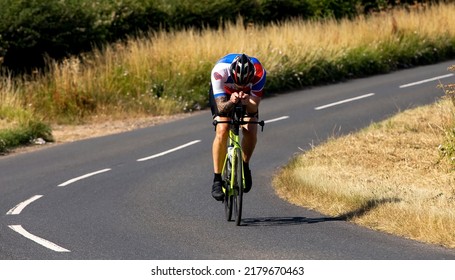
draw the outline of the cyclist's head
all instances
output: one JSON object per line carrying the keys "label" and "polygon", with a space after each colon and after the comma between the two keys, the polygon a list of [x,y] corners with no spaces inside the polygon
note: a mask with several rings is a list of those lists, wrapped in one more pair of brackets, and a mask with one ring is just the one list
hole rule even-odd
{"label": "cyclist's head", "polygon": [[254,65],[251,60],[247,55],[243,54],[241,54],[235,58],[230,66],[230,74],[236,85],[244,86],[251,82],[255,74],[255,69]]}

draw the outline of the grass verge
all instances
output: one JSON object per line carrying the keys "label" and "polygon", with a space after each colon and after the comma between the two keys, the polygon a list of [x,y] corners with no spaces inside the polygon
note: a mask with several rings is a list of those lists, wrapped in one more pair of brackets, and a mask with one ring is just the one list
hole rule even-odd
{"label": "grass verge", "polygon": [[387,120],[373,124],[357,133],[330,140],[298,156],[276,175],[273,184],[279,196],[297,205],[307,207],[328,215],[353,222],[374,229],[421,241],[455,248],[455,180],[453,175],[454,165],[442,155],[438,149],[445,140],[447,130],[454,126],[454,106],[447,97],[435,104],[403,112]]}

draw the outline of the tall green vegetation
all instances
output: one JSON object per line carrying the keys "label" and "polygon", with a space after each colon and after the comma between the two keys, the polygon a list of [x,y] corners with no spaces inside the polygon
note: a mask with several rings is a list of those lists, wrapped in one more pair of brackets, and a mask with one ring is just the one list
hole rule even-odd
{"label": "tall green vegetation", "polygon": [[145,115],[161,115],[198,110],[207,106],[207,93],[211,68],[218,58],[230,52],[244,52],[258,57],[264,64],[268,72],[267,92],[278,92],[390,71],[406,67],[435,62],[453,57],[455,53],[455,30],[450,28],[455,5],[434,5],[413,11],[401,10],[370,16],[360,16],[353,19],[328,19],[321,21],[310,21],[299,19],[265,25],[245,23],[241,17],[234,23],[226,23],[216,28],[188,28],[184,30],[163,30],[146,33],[139,37],[128,37],[123,41],[104,45],[91,51],[60,60],[47,59],[46,71],[40,71],[21,76],[2,75],[0,86],[0,129],[14,122],[4,116],[5,108],[17,110],[19,116],[23,111],[33,120],[47,124],[89,122],[95,117],[123,118]]}
{"label": "tall green vegetation", "polygon": [[29,110],[23,107],[18,97],[19,93],[17,90],[14,95],[11,93],[17,89],[11,84],[12,79],[0,78],[0,154],[5,153],[8,149],[20,146],[24,146],[29,144],[36,139],[41,138],[46,141],[53,141],[52,131],[50,126],[41,120],[38,116],[34,116],[31,110]]}
{"label": "tall green vegetation", "polygon": [[95,46],[99,47],[103,44],[125,38],[140,31],[146,31],[150,29],[158,29],[162,23],[168,19],[166,14],[158,9],[154,0],[94,0],[0,0],[0,64],[11,70],[21,71],[35,67],[43,67],[46,56],[56,59],[59,59],[90,50]]}
{"label": "tall green vegetation", "polygon": [[45,56],[58,60],[102,45],[142,34],[150,31],[173,30],[181,30],[187,28],[217,28],[223,23],[236,21],[240,16],[244,23],[265,25],[296,18],[316,20],[327,18],[353,18],[365,12],[385,10],[396,3],[404,4],[417,2],[422,3],[432,3],[437,1],[389,0],[375,1],[365,0],[177,0],[10,0],[0,0],[0,65],[16,72],[29,71],[36,67],[42,68],[45,64]]}

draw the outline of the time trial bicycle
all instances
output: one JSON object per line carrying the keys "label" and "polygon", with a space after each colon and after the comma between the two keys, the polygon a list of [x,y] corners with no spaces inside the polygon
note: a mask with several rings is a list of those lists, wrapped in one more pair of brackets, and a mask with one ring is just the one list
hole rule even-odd
{"label": "time trial bicycle", "polygon": [[243,159],[240,136],[239,134],[241,126],[248,124],[257,124],[261,126],[261,130],[262,132],[265,122],[263,121],[245,121],[246,111],[245,107],[239,102],[231,112],[229,121],[220,121],[214,120],[213,124],[216,125],[220,123],[227,123],[230,125],[229,134],[229,140],[227,151],[222,170],[223,186],[224,198],[223,202],[225,207],[225,216],[228,222],[232,220],[232,214],[235,218],[235,223],[238,227],[241,223],[243,202],[243,195],[245,184],[243,165]]}

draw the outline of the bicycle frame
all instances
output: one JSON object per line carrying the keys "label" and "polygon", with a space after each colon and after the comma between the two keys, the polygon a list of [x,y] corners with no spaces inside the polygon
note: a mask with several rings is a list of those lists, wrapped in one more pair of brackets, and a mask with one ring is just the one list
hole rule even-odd
{"label": "bicycle frame", "polygon": [[[242,155],[242,150],[240,142],[240,126],[247,124],[259,124],[262,132],[264,125],[264,121],[244,121],[244,107],[237,103],[231,115],[231,120],[227,121],[219,121],[215,120],[213,123],[215,126],[220,123],[227,123],[230,125],[229,134],[228,150],[224,161],[223,168],[223,175],[226,170],[227,164],[230,156],[234,160],[231,164],[235,167],[235,160],[238,158],[238,154]],[[230,186],[229,190],[228,195],[235,195],[234,190],[236,186],[234,180],[230,180]],[[236,178],[235,170],[236,168],[231,168],[231,178]],[[241,168],[242,172],[242,180],[244,183],[243,164]],[[222,190],[226,193],[225,189]],[[229,148],[233,148],[230,150]],[[230,155],[229,153],[233,153]],[[241,185],[244,186],[244,184]]]}
{"label": "bicycle frame", "polygon": [[222,187],[225,194],[224,204],[225,202],[225,211],[227,220],[230,221],[234,210],[236,218],[236,225],[240,225],[242,212],[243,190],[245,187],[245,183],[243,165],[243,158],[242,149],[240,141],[240,126],[247,124],[259,124],[263,131],[264,121],[244,121],[244,108],[239,104],[237,104],[231,115],[231,120],[227,121],[219,121],[215,120],[213,123],[215,126],[219,123],[228,123],[230,126],[228,148],[222,170],[222,176],[226,186]]}
{"label": "bicycle frame", "polygon": [[[223,167],[223,172],[230,172],[232,174],[227,174],[230,178],[229,182],[230,186],[229,190],[227,195],[231,196],[232,195],[236,195],[236,191],[238,188],[235,178],[239,175],[241,176],[243,182],[244,182],[243,163],[238,162],[242,157],[242,149],[240,144],[239,127],[233,126],[229,131],[229,136],[228,151],[227,151]],[[241,164],[241,175],[236,173],[238,169],[236,168],[237,164]],[[228,171],[227,168],[227,164],[230,159],[231,169]],[[225,189],[222,190],[226,193]],[[241,185],[244,186],[244,184]]]}

